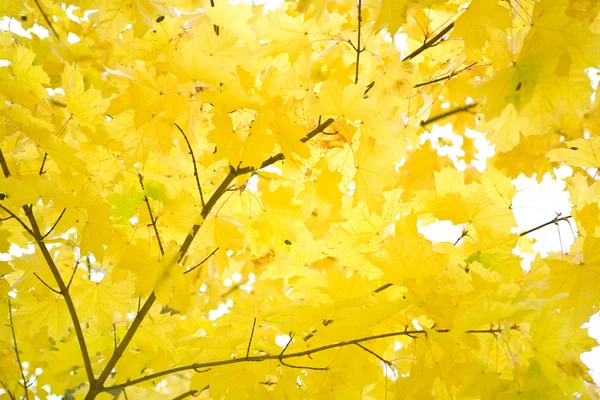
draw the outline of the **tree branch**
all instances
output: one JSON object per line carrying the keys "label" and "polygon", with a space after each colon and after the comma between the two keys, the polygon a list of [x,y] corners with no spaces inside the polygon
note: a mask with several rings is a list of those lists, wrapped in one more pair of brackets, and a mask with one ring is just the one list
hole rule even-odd
{"label": "tree branch", "polygon": [[38,175],[42,175],[46,172],[43,170],[47,159],[48,153],[44,153],[44,155],[39,171]]}
{"label": "tree branch", "polygon": [[[162,243],[157,227],[156,223],[156,219],[153,214],[148,198],[146,194],[144,194],[144,202],[146,203],[148,211],[151,221],[151,225],[153,226],[161,255],[164,256],[164,251]],[[145,191],[145,189],[143,181],[143,176],[139,173],[138,172],[139,182],[143,191]]]}
{"label": "tree branch", "polygon": [[356,343],[356,346],[360,347],[362,349],[366,352],[374,356],[390,368],[393,368],[393,363],[387,360],[386,360],[373,351],[367,348],[359,343]]}
{"label": "tree branch", "polygon": [[4,382],[0,380],[0,384],[4,387],[4,389],[8,395],[11,400],[16,400],[16,398],[10,389]]}
{"label": "tree branch", "polygon": [[454,22],[452,22],[443,29],[436,35],[430,40],[426,42],[407,56],[402,59],[402,61],[410,60],[429,48],[432,47],[448,33],[454,26]]}
{"label": "tree branch", "polygon": [[12,307],[11,302],[9,297],[8,301],[9,317],[9,321],[12,334],[13,342],[14,347],[13,348],[15,352],[16,358],[19,368],[23,382],[22,385],[24,389],[25,393],[25,399],[29,400],[28,391],[28,387],[27,382],[22,365],[19,354],[16,336],[14,328],[13,320],[12,315]]}
{"label": "tree branch", "polygon": [[65,300],[71,319],[73,323],[76,335],[79,345],[88,379],[91,383],[95,380],[87,347],[79,319],[72,299],[58,268],[55,263],[49,251],[44,242],[35,217],[30,206],[22,206],[32,226],[35,241],[52,273],[59,288],[59,290]]}
{"label": "tree branch", "polygon": [[533,228],[521,233],[519,236],[521,237],[538,230],[549,225],[553,224],[557,224],[561,221],[565,221],[573,217],[569,214],[568,216],[562,217],[558,216],[556,217],[552,220]]}
{"label": "tree branch", "polygon": [[218,247],[214,250],[206,257],[199,263],[190,269],[184,272],[183,274],[186,274],[191,272],[202,265],[203,264],[219,250],[219,247]]}
{"label": "tree branch", "polygon": [[[173,368],[142,377],[123,383],[103,388],[102,391],[109,391],[135,385],[164,376],[183,371],[204,368],[210,368],[219,366],[250,362],[260,362],[268,360],[277,360],[307,356],[317,353],[333,349],[390,337],[421,335],[427,336],[427,330],[406,330],[402,331],[392,332],[346,341],[343,341],[303,351],[293,353],[273,355],[262,355],[237,358],[229,358],[217,361],[201,363],[197,363]],[[496,334],[500,333],[504,330],[500,328],[496,329],[469,330],[464,333],[472,334],[487,333]],[[435,329],[434,331],[440,333],[449,333],[451,329]],[[288,343],[283,351],[285,351],[289,345]],[[511,327],[508,329],[515,329],[515,327]]]}
{"label": "tree branch", "polygon": [[253,324],[250,336],[249,342],[247,347],[246,356],[247,358],[249,355],[251,346],[254,333],[256,322],[256,316],[253,321]]}
{"label": "tree branch", "polygon": [[194,175],[196,180],[197,186],[199,193],[201,201],[202,206],[204,207],[205,203],[202,191],[197,168],[195,156],[192,149],[191,145],[187,137],[187,136],[180,126],[176,123],[175,124],[175,125],[179,130],[182,134],[186,142],[192,159],[194,171]]}
{"label": "tree branch", "polygon": [[466,70],[477,64],[477,62],[474,62],[459,70],[456,70],[447,75],[425,82],[420,83],[415,85],[414,88],[417,88],[432,84],[446,80],[448,80]]}
{"label": "tree branch", "polygon": [[185,392],[182,394],[173,398],[172,400],[181,400],[191,396],[193,397],[197,396],[200,392],[197,390],[190,390],[186,392]]}
{"label": "tree branch", "polygon": [[456,108],[435,116],[431,117],[425,121],[421,121],[420,125],[423,126],[430,124],[447,117],[461,112],[465,112],[477,106],[479,104],[475,103],[474,103],[467,105]]}
{"label": "tree branch", "polygon": [[60,41],[60,37],[59,35],[55,29],[49,18],[43,9],[39,1],[40,0],[34,0],[39,10],[47,23],[52,31]]}
{"label": "tree branch", "polygon": [[42,236],[42,240],[44,240],[55,228],[62,218],[65,212],[66,212],[66,208],[64,208],[59,216],[55,222],[52,226],[47,233]]}
{"label": "tree branch", "polygon": [[51,286],[41,279],[38,274],[34,272],[34,276],[44,285],[50,290],[55,293],[60,295],[63,294],[59,291],[51,287]]}
{"label": "tree branch", "polygon": [[28,233],[34,238],[34,234],[30,227],[27,226],[24,221],[20,218],[14,213],[4,206],[5,205],[0,204],[0,208],[2,209],[18,222],[25,230]]}
{"label": "tree branch", "polygon": [[[90,389],[85,398],[87,400],[94,399],[98,393],[113,389],[118,387],[113,386],[109,387],[104,387],[104,383],[123,354],[147,314],[156,300],[156,294],[152,292],[142,307],[129,328],[118,347],[113,353],[97,380],[91,380]],[[255,171],[254,167],[235,168],[230,165],[229,172],[201,210],[201,215],[204,221],[217,202],[227,190],[231,183],[237,176]],[[200,229],[202,223],[198,224],[194,224],[191,231],[185,239],[179,250],[178,262],[180,263],[189,250],[194,238]],[[332,123],[334,119],[329,119],[318,126],[305,137],[303,142],[307,141]],[[279,153],[264,161],[258,169],[261,169],[276,162],[284,159],[284,155]],[[203,368],[202,366],[192,365],[191,369]],[[119,387],[131,386],[127,384]]]}
{"label": "tree branch", "polygon": [[[32,229],[25,229],[34,239],[53,275],[67,306],[68,311],[72,321],[80,349],[86,372],[87,378],[92,385],[95,380],[87,347],[83,333],[75,307],[72,299],[58,268],[55,263],[44,241],[38,225],[32,210],[31,206],[25,205],[22,208],[29,221]],[[11,176],[5,159],[0,148],[0,164],[6,178]],[[27,226],[22,223],[25,228]]]}
{"label": "tree branch", "polygon": [[281,352],[278,358],[281,364],[287,367],[299,369],[318,370],[328,370],[327,366],[323,368],[319,367],[303,366],[299,366],[288,364],[287,363],[283,361],[284,357],[284,353],[292,342],[293,340],[293,334],[290,334],[290,338],[288,342],[284,347]]}
{"label": "tree branch", "polygon": [[[426,41],[418,48],[402,59],[401,61],[407,61],[412,59],[424,51],[436,45],[436,43],[442,39],[454,26],[454,22],[452,22],[443,29],[429,41]],[[367,85],[366,89],[362,95],[366,97],[369,91],[374,87],[375,81],[373,81],[368,85]]]}
{"label": "tree branch", "polygon": [[319,124],[316,128],[309,132],[305,137],[300,140],[302,143],[306,143],[319,133],[323,132],[326,128],[334,122],[334,119],[330,118],[325,121],[324,122]]}
{"label": "tree branch", "polygon": [[354,47],[356,51],[356,61],[355,80],[355,84],[359,83],[358,82],[359,73],[360,55],[362,51],[361,48],[361,34],[362,12],[362,0],[358,0],[358,23],[357,42],[357,46]]}

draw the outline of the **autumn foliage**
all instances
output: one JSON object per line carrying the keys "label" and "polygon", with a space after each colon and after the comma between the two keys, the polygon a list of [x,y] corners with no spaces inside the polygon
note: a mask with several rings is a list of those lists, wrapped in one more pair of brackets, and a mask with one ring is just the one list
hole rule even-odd
{"label": "autumn foliage", "polygon": [[[231,399],[539,399],[594,398],[596,390],[579,355],[596,345],[581,326],[597,311],[600,299],[600,113],[589,76],[600,63],[600,4],[592,0],[289,0],[275,10],[218,0],[72,0],[0,1],[0,14],[12,29],[0,33],[0,252],[13,254],[0,263],[0,398],[45,398],[50,393],[80,399],[226,398]],[[565,180],[574,211],[526,231],[517,229],[511,203],[517,191],[511,181],[520,174],[541,176],[562,164],[573,168]],[[538,255],[527,271],[515,251],[531,253],[530,232],[560,223],[572,225],[574,246],[543,258]],[[457,159],[443,155],[447,142],[424,135],[434,124],[449,124],[463,142]],[[437,243],[422,235],[421,227],[448,220],[462,233]],[[482,132],[496,153],[483,169],[472,164],[483,159],[470,131]],[[30,34],[13,29],[20,23]]]}

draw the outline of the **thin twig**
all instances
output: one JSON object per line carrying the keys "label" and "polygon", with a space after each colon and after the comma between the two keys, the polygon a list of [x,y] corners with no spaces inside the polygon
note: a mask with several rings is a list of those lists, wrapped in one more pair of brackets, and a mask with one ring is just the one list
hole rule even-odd
{"label": "thin twig", "polygon": [[2,169],[4,176],[7,178],[11,176],[10,169],[9,171],[8,165],[1,149],[0,150],[0,165]]}
{"label": "thin twig", "polygon": [[11,303],[10,298],[8,298],[9,320],[11,330],[12,334],[14,347],[13,348],[15,352],[16,358],[20,371],[23,382],[22,386],[23,386],[25,393],[25,399],[29,400],[28,392],[27,387],[28,389],[27,383],[21,361],[18,349],[17,341],[15,332],[14,327],[12,315],[12,307]]}
{"label": "thin twig", "polygon": [[418,48],[402,59],[402,61],[410,60],[429,48],[433,46],[449,32],[454,26],[454,22],[452,22],[443,29],[436,35],[430,40],[426,42]]}
{"label": "thin twig", "polygon": [[39,175],[42,175],[46,172],[43,170],[47,159],[48,153],[44,153],[44,155],[39,171]]}
{"label": "thin twig", "polygon": [[[153,226],[161,255],[165,256],[164,255],[164,251],[162,243],[157,227],[156,220],[153,214],[148,198],[146,194],[144,194],[144,202],[146,203],[148,211],[151,221],[151,225]],[[143,191],[145,191],[145,189],[143,181],[143,176],[139,173],[138,172],[139,182]]]}
{"label": "thin twig", "polygon": [[66,211],[66,208],[64,208],[55,222],[52,226],[47,233],[42,236],[42,240],[44,240],[55,228],[62,218]]}
{"label": "thin twig", "polygon": [[[238,358],[227,358],[222,360],[202,363],[198,363],[172,368],[139,378],[120,384],[115,385],[102,388],[102,391],[109,391],[130,386],[182,371],[228,365],[249,362],[260,362],[268,360],[277,360],[302,357],[337,348],[344,347],[370,341],[386,338],[402,336],[411,336],[420,335],[427,336],[427,331],[423,330],[404,331],[392,332],[346,341],[342,341],[319,347],[294,353],[271,355],[261,355]],[[472,330],[464,332],[470,334],[489,333],[494,335],[503,332],[502,328],[495,329]],[[434,329],[433,331],[440,333],[449,333],[451,329]],[[286,350],[290,343],[283,349]],[[511,327],[508,329],[515,329],[515,327]]]}
{"label": "thin twig", "polygon": [[214,250],[206,257],[199,263],[190,269],[184,272],[183,274],[187,274],[187,273],[191,272],[202,265],[203,264],[219,250],[219,247],[218,247]]}
{"label": "thin twig", "polygon": [[2,209],[10,215],[10,217],[14,219],[19,222],[20,225],[32,236],[34,236],[32,230],[25,223],[25,222],[14,213],[4,206],[5,205],[0,204],[0,208]]}
{"label": "thin twig", "polygon": [[8,395],[11,400],[16,400],[16,398],[12,392],[6,384],[1,380],[0,379],[0,383],[4,388],[4,389]]}
{"label": "thin twig", "polygon": [[197,396],[200,392],[197,390],[190,390],[186,392],[185,392],[182,394],[173,398],[172,400],[181,400],[191,396],[193,397]]}
{"label": "thin twig", "polygon": [[524,236],[535,231],[552,224],[557,224],[561,221],[565,221],[573,217],[569,215],[564,217],[560,217],[558,216],[553,219],[552,220],[521,233],[519,236]]}
{"label": "thin twig", "polygon": [[256,316],[253,321],[253,324],[249,341],[247,348],[246,355],[247,358],[249,355],[251,346],[254,333],[256,322]]}
{"label": "thin twig", "polygon": [[39,276],[38,274],[34,272],[34,276],[44,285],[53,292],[60,295],[62,294],[61,292],[53,288],[43,280]]}
{"label": "thin twig", "polygon": [[436,83],[443,81],[448,80],[466,70],[467,70],[478,63],[474,62],[459,70],[452,71],[452,72],[447,75],[424,82],[414,85],[414,88],[417,88]]}
{"label": "thin twig", "polygon": [[317,370],[328,370],[328,368],[324,368],[307,366],[302,366],[292,365],[287,363],[283,361],[285,352],[289,346],[293,341],[293,334],[290,334],[290,338],[288,342],[284,347],[279,355],[278,359],[282,365],[283,365],[290,368],[300,369]]}
{"label": "thin twig", "polygon": [[180,126],[176,123],[175,124],[175,125],[179,130],[182,134],[186,142],[192,159],[194,171],[194,175],[196,180],[197,186],[199,193],[202,205],[204,208],[205,203],[201,186],[199,179],[199,176],[197,168],[195,156],[190,143],[187,137],[187,136]]}
{"label": "thin twig", "polygon": [[467,105],[456,108],[435,116],[431,117],[425,121],[421,121],[420,125],[423,126],[430,124],[447,117],[457,113],[469,111],[472,108],[476,107],[479,104],[475,103],[474,103]]}
{"label": "thin twig", "polygon": [[355,80],[355,84],[357,84],[358,83],[359,73],[360,55],[362,51],[361,48],[361,34],[362,12],[362,0],[358,0],[358,19],[357,46],[355,46],[356,54],[356,61]]}
{"label": "thin twig", "polygon": [[46,21],[50,28],[59,40],[60,40],[60,36],[59,35],[55,29],[49,18],[45,12],[44,11],[39,1],[40,0],[34,0],[36,4],[42,15]]}
{"label": "thin twig", "polygon": [[373,294],[381,292],[394,285],[392,283],[388,283],[376,289],[372,292]]}
{"label": "thin twig", "polygon": [[[79,260],[77,260],[73,269],[73,271],[70,278],[68,283],[67,284],[67,289],[70,289],[70,286],[75,276],[76,272],[78,268],[79,262]],[[90,267],[88,263],[88,265],[88,270]]]}
{"label": "thin twig", "polygon": [[374,356],[390,368],[393,368],[393,363],[389,361],[378,355],[378,354],[362,345],[359,343],[354,344],[370,354]]}

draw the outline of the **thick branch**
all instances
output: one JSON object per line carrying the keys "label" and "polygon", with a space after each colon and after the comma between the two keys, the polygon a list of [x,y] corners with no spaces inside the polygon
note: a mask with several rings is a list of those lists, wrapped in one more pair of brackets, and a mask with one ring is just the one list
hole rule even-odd
{"label": "thick branch", "polygon": [[[26,229],[28,233],[32,236],[41,252],[54,277],[56,282],[59,286],[59,290],[65,300],[66,305],[73,324],[85,367],[87,378],[92,385],[95,380],[88,350],[80,323],[73,301],[58,268],[55,263],[46,245],[32,210],[31,206],[25,205],[22,208],[30,223],[32,229]],[[0,148],[0,164],[6,178],[10,177],[10,172],[8,166]]]}
{"label": "thick branch", "polygon": [[[260,362],[268,360],[278,360],[302,357],[329,350],[385,338],[402,336],[427,335],[427,330],[404,330],[406,331],[393,332],[365,337],[347,341],[343,341],[299,352],[283,354],[251,356],[239,358],[229,358],[217,361],[202,363],[197,363],[173,368],[132,380],[125,383],[103,388],[102,391],[109,391],[135,385],[164,376],[179,372],[203,368],[210,368],[219,366],[250,362]],[[502,329],[487,329],[483,330],[470,330],[465,332],[471,334],[486,333],[497,334],[502,332]],[[449,333],[450,329],[437,329],[433,331],[440,333]]]}
{"label": "thick branch", "polygon": [[552,224],[558,224],[558,222],[562,221],[566,221],[572,217],[571,215],[567,215],[569,216],[561,217],[557,216],[552,220],[533,228],[521,233],[519,236],[524,236],[535,231]]}
{"label": "thick branch", "polygon": [[22,385],[24,389],[25,393],[25,399],[29,399],[28,395],[28,391],[27,380],[25,376],[22,364],[19,353],[16,336],[14,328],[13,320],[12,315],[12,310],[10,298],[8,300],[9,317],[9,321],[12,334],[13,342],[14,347],[13,348],[15,352],[16,358],[19,368],[23,382]]}
{"label": "thick branch", "polygon": [[189,151],[189,153],[191,156],[194,170],[194,174],[201,201],[202,206],[204,207],[205,203],[201,186],[199,179],[199,176],[197,168],[195,156],[190,143],[187,137],[187,136],[181,127],[176,123],[175,124],[175,125],[182,134],[187,144]]}

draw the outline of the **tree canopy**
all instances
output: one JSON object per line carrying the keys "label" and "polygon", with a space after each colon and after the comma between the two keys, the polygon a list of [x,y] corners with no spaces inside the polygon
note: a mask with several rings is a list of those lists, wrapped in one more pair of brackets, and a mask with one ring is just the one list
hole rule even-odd
{"label": "tree canopy", "polygon": [[[14,254],[0,265],[0,389],[12,399],[45,398],[50,393],[70,399],[161,399],[165,398],[260,399],[514,399],[595,398],[597,390],[579,356],[597,344],[581,326],[598,310],[600,295],[600,106],[589,77],[600,64],[600,2],[592,0],[288,0],[276,9],[219,0],[32,0],[4,0],[0,6],[6,30],[0,33],[0,253]],[[517,190],[510,180],[522,174],[540,177],[564,164],[573,170],[565,180],[574,212],[520,232],[511,205]],[[572,248],[532,260],[531,269],[522,269],[520,254],[533,254],[530,232],[569,223],[575,238]],[[420,230],[442,220],[460,228],[459,236],[432,242]],[[423,134],[435,124],[450,124],[459,144]],[[496,153],[486,161],[471,132],[480,132]],[[458,156],[448,157],[448,148],[457,146]]]}

